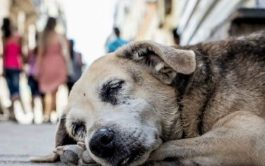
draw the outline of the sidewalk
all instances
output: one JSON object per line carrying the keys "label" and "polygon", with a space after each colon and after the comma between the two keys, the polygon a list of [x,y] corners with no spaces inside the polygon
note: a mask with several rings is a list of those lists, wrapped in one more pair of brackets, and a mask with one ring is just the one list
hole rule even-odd
{"label": "sidewalk", "polygon": [[37,164],[29,162],[29,157],[33,155],[44,155],[49,153],[53,150],[54,144],[54,138],[56,127],[56,125],[47,124],[39,125],[20,125],[10,122],[0,122],[0,166],[39,166],[37,165],[44,166],[59,166],[63,165],[59,163],[53,164]]}

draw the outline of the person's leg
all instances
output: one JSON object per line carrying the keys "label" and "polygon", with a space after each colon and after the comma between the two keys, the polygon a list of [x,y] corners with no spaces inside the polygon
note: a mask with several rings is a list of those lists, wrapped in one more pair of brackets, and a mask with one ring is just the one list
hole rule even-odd
{"label": "person's leg", "polygon": [[33,104],[34,102],[33,107],[34,119],[34,123],[36,124],[41,124],[43,121],[43,109],[42,98],[39,96],[34,96],[33,99]]}
{"label": "person's leg", "polygon": [[24,109],[20,110],[23,111],[25,114],[25,110],[20,94],[20,72],[21,74],[20,70],[16,69],[15,69],[12,74],[12,88],[13,86],[12,99],[13,101],[17,101],[22,105],[20,106]]}
{"label": "person's leg", "polygon": [[31,95],[31,108],[34,113],[34,103],[35,91],[35,87],[34,83],[33,76],[29,75],[28,78],[28,86],[30,87]]}
{"label": "person's leg", "polygon": [[52,95],[52,112],[51,112],[52,114],[53,112],[51,121],[52,123],[56,122],[57,117],[56,113],[57,113],[56,109],[57,110],[56,106],[57,108],[56,103],[56,98],[57,90],[53,92]]}
{"label": "person's leg", "polygon": [[9,119],[9,113],[8,109],[4,107],[2,102],[0,99],[0,121],[7,120]]}
{"label": "person's leg", "polygon": [[14,97],[13,98],[14,94],[13,81],[12,71],[9,69],[5,69],[5,77],[7,84],[10,95],[11,104],[9,108],[8,107],[9,115],[9,120],[16,121],[17,121],[15,116],[14,109],[14,99],[13,101]]}
{"label": "person's leg", "polygon": [[55,111],[56,111],[56,98],[57,90],[53,92],[52,95],[52,107],[53,105],[52,110]]}
{"label": "person's leg", "polygon": [[13,70],[12,71],[12,93],[11,93],[13,105],[14,111],[16,118],[17,119],[19,123],[30,123],[30,121],[31,120],[27,119],[27,116],[24,104],[23,103],[20,94],[20,87],[19,89],[20,83],[20,70],[15,69]]}
{"label": "person's leg", "polygon": [[31,106],[33,114],[34,123],[38,124],[42,123],[43,119],[43,112],[42,114],[43,108],[43,100],[39,89],[38,82],[34,77],[35,76],[29,75],[28,78],[28,84],[31,90],[32,98],[31,102]]}
{"label": "person's leg", "polygon": [[74,84],[74,82],[72,81],[68,81],[67,84],[68,91],[70,92]]}
{"label": "person's leg", "polygon": [[52,109],[52,93],[46,93],[44,97],[44,122],[49,122],[50,120],[50,116]]}

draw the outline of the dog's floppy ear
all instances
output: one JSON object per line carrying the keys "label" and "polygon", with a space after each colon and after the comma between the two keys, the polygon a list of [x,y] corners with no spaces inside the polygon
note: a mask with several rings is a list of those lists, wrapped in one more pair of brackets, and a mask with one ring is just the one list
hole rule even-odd
{"label": "dog's floppy ear", "polygon": [[69,135],[66,129],[65,123],[66,119],[66,114],[63,114],[60,119],[59,122],[58,127],[56,132],[55,141],[55,145],[56,147],[59,146],[71,144],[75,144],[78,142],[75,140]]}
{"label": "dog's floppy ear", "polygon": [[188,50],[178,49],[172,47],[160,45],[160,44],[148,41],[142,41],[138,42],[133,42],[123,47],[116,52],[117,56],[128,58],[133,60],[144,64],[150,67],[153,74],[157,77],[162,81],[168,84],[172,82],[175,77],[177,73],[186,74],[186,75],[190,74],[194,72],[196,68],[196,58],[195,54],[192,50]]}

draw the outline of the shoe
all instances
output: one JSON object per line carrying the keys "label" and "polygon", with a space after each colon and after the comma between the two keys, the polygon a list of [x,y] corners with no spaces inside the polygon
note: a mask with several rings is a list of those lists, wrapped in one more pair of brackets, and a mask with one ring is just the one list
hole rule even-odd
{"label": "shoe", "polygon": [[46,114],[45,114],[43,119],[43,123],[50,123],[50,115]]}
{"label": "shoe", "polygon": [[50,120],[52,124],[56,124],[58,119],[58,115],[57,115],[56,111],[54,111],[51,113]]}
{"label": "shoe", "polygon": [[28,114],[24,113],[24,111],[20,102],[18,101],[14,101],[14,111],[15,119],[16,119],[18,123],[23,124],[31,124],[32,122],[32,116],[31,116]]}

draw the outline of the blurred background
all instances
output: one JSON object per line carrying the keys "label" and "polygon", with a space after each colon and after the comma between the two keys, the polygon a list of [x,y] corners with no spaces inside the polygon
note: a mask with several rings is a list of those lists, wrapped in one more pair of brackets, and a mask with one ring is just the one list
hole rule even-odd
{"label": "blurred background", "polygon": [[[12,134],[17,134],[16,131],[27,129],[31,138],[36,136],[35,128],[43,126],[44,135],[50,129],[49,125],[55,123],[67,103],[67,96],[74,83],[85,69],[97,58],[115,50],[121,46],[131,41],[142,40],[150,40],[167,45],[186,45],[200,42],[224,39],[230,36],[237,36],[265,29],[265,0],[99,0],[95,1],[75,0],[0,0],[0,24],[1,28],[0,35],[0,99],[0,149],[10,149],[9,144],[2,144],[1,139],[8,140]],[[1,150],[0,152],[0,163],[7,160],[5,156],[1,161]],[[21,128],[16,124],[28,124]],[[8,134],[3,134],[10,130],[15,131]],[[43,124],[37,126],[32,124]]]}

